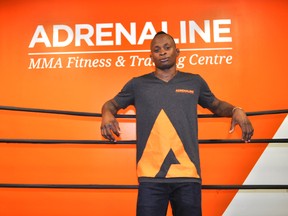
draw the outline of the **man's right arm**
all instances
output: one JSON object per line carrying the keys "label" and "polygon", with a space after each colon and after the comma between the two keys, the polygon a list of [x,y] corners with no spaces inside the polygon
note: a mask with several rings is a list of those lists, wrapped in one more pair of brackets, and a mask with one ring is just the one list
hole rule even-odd
{"label": "man's right arm", "polygon": [[117,136],[121,135],[120,134],[120,129],[119,124],[115,116],[120,108],[116,101],[112,99],[108,101],[102,106],[102,115],[101,132],[102,136],[110,141],[115,142],[116,142],[116,140],[114,134]]}

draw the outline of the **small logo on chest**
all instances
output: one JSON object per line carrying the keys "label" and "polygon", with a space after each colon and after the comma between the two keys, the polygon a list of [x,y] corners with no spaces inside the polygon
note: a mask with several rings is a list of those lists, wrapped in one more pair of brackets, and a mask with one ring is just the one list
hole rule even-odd
{"label": "small logo on chest", "polygon": [[176,89],[175,92],[178,93],[190,94],[194,94],[194,90],[188,89]]}

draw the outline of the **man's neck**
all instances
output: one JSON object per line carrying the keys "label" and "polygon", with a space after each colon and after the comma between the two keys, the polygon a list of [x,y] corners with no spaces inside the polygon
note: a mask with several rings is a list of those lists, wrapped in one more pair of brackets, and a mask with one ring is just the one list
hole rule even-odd
{"label": "man's neck", "polygon": [[155,73],[154,71],[155,76],[163,81],[168,82],[176,75],[178,71],[177,72],[176,68],[171,68],[169,69],[164,70],[158,69],[156,69]]}

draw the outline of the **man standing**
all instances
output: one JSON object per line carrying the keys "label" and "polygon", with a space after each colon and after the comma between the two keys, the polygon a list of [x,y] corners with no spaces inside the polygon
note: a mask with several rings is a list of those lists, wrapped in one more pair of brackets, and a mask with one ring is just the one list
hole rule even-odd
{"label": "man standing", "polygon": [[136,108],[137,140],[137,172],[139,183],[137,206],[137,216],[165,216],[170,201],[174,216],[202,216],[201,203],[201,177],[198,140],[197,106],[198,104],[219,116],[232,117],[230,133],[238,123],[242,130],[242,139],[249,143],[254,131],[251,123],[242,109],[220,100],[212,93],[204,79],[200,75],[178,71],[176,67],[176,60],[180,53],[172,36],[163,32],[158,32],[154,37],[151,43],[151,58],[155,65],[155,71],[135,78],[131,79],[115,97],[104,104],[102,108],[102,117],[101,132],[102,136],[111,141],[116,142],[115,135],[120,136],[120,129],[116,117],[117,111],[133,104]]}

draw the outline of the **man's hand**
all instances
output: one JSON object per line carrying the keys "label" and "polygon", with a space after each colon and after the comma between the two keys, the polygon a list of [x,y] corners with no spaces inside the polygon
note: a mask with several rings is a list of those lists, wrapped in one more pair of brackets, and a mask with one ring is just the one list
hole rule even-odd
{"label": "man's hand", "polygon": [[244,140],[246,142],[250,142],[252,135],[253,137],[254,130],[252,125],[250,121],[247,117],[245,112],[240,108],[237,107],[233,112],[231,121],[231,125],[229,133],[232,133],[234,130],[236,125],[238,124],[240,127],[242,131],[242,140]]}
{"label": "man's hand", "polygon": [[103,105],[102,110],[102,115],[101,132],[102,136],[110,141],[115,142],[116,142],[115,135],[119,137],[120,135],[120,129],[119,124],[115,116],[119,108],[118,104],[113,100],[109,100]]}
{"label": "man's hand", "polygon": [[115,117],[113,115],[109,115],[107,112],[106,114],[102,116],[101,131],[102,136],[110,141],[115,142],[116,142],[116,140],[114,134],[119,137],[120,135],[120,129],[119,124]]}

